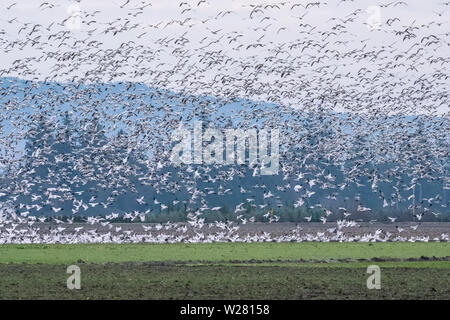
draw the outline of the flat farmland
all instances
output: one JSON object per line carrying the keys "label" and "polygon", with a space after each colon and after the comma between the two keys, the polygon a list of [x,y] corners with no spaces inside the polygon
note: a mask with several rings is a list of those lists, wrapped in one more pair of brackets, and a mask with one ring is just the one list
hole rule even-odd
{"label": "flat farmland", "polygon": [[[34,245],[0,245],[0,299],[7,299],[450,299],[450,244],[445,242],[431,243],[221,243],[199,244],[118,244]],[[79,266],[81,271],[81,290],[69,290],[66,286],[67,275],[66,267],[73,264]],[[368,265],[378,265],[381,270],[381,290],[368,290],[366,286],[368,276],[366,272]]]}

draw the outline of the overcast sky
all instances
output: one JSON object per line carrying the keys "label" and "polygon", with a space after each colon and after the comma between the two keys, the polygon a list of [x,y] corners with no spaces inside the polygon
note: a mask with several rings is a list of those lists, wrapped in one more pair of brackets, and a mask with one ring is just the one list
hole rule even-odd
{"label": "overcast sky", "polygon": [[[220,50],[225,55],[256,65],[264,62],[269,54],[273,55],[277,48],[307,39],[321,41],[331,49],[339,51],[355,49],[368,51],[384,48],[398,52],[406,51],[422,37],[432,34],[448,39],[449,21],[448,6],[441,5],[445,0],[426,1],[422,0],[405,1],[406,5],[400,1],[346,0],[336,0],[318,1],[320,6],[306,5],[315,1],[208,0],[204,1],[129,0],[19,0],[3,0],[0,5],[0,27],[2,48],[16,41],[24,41],[40,36],[36,45],[22,47],[16,44],[3,53],[0,62],[0,70],[9,70],[14,60],[39,56],[51,51],[70,52],[82,52],[86,49],[92,50],[92,44],[87,48],[87,43],[95,40],[98,49],[117,50],[124,42],[133,41],[133,46],[152,49],[163,48],[156,57],[143,56],[138,68],[151,68],[161,70],[172,70],[181,60],[172,50],[181,43],[166,45],[161,39],[181,38],[187,39],[180,45],[185,50],[195,54],[187,59],[194,65],[201,54],[210,50]],[[5,75],[42,80],[54,72],[54,62],[44,61],[37,63],[29,62],[34,74],[26,75],[10,72]],[[354,61],[336,64],[341,73],[354,72],[364,67],[375,70],[379,67],[379,61],[363,61],[361,65]],[[313,68],[295,69],[285,80],[307,79],[308,74],[314,75],[318,66],[333,65],[334,61],[330,59],[317,63]],[[397,70],[399,78],[427,76],[439,68],[447,67],[425,64],[415,71]],[[318,38],[321,32],[333,31],[332,27],[350,17],[355,19],[345,25],[346,34],[332,40]],[[123,66],[123,73],[114,80],[142,81],[154,86],[154,79],[150,79],[145,74],[137,76],[133,73],[134,66]],[[71,46],[60,45],[61,41],[48,37],[60,31],[69,31],[74,39],[89,41]],[[395,32],[403,30],[409,26],[417,26],[417,38],[403,41]],[[79,66],[65,75],[57,76],[55,80],[64,81],[92,67],[92,62],[86,61],[86,68]],[[426,49],[432,55],[449,58],[450,54],[448,40],[446,45]],[[292,50],[292,54],[308,58],[316,54],[316,48]],[[177,81],[189,70],[180,69],[179,74],[173,76],[174,81],[167,84],[167,88],[177,90]],[[220,70],[212,68],[203,73],[202,77],[212,79]],[[263,83],[276,81],[279,75],[265,75],[265,79],[257,79]],[[258,4],[274,4],[285,4],[258,10],[252,12]],[[238,49],[240,44],[245,46],[256,43],[264,45],[244,50]],[[234,75],[236,69],[219,69],[225,74]],[[211,93],[205,90],[198,89],[199,93]],[[109,26],[113,32],[104,33]],[[351,80],[342,79],[342,85]],[[41,25],[33,32],[35,24]],[[235,35],[240,35],[236,40],[232,40]],[[123,26],[123,30],[112,35]]]}

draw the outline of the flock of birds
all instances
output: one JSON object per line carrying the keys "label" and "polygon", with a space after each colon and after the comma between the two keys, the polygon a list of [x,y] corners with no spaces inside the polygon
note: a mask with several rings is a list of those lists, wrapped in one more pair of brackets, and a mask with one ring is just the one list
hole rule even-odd
{"label": "flock of birds", "polygon": [[[0,166],[2,183],[0,191],[0,243],[168,242],[263,241],[450,241],[447,233],[437,236],[403,236],[401,227],[394,232],[377,231],[356,235],[344,231],[359,226],[351,216],[372,212],[358,193],[354,195],[355,208],[341,207],[335,209],[309,201],[319,189],[327,194],[327,201],[332,202],[348,187],[361,184],[360,177],[369,177],[369,186],[387,209],[407,202],[419,229],[422,218],[449,212],[449,202],[444,193],[415,201],[415,193],[406,199],[402,194],[421,183],[438,179],[448,185],[450,131],[449,84],[449,1],[427,5],[428,12],[410,10],[411,2],[385,0],[378,3],[379,15],[368,17],[368,9],[353,1],[225,1],[222,7],[207,0],[183,0],[166,8],[163,0],[125,0],[97,6],[86,0],[67,1],[66,7],[59,1],[18,2],[8,0],[0,3],[0,104]],[[194,119],[216,128],[278,128],[280,132],[280,183],[270,189],[260,175],[258,166],[187,165],[176,171],[170,171],[171,133],[181,125],[191,128]],[[322,209],[321,223],[338,213],[344,217],[326,231],[310,234],[297,228],[283,235],[260,232],[245,235],[239,232],[240,225],[255,222],[254,218],[245,216],[248,205],[264,211],[268,223],[277,223],[280,217],[269,208],[283,206],[282,194],[288,190],[299,194],[294,206]],[[135,190],[136,204],[144,206],[150,202],[161,212],[182,204],[187,212],[188,223],[145,224],[151,209],[98,216],[83,216],[83,211],[96,207],[115,208],[115,197],[125,189],[134,190],[132,177],[138,177],[139,184],[153,187],[154,194],[142,194]],[[85,137],[83,148],[67,157],[52,154],[55,145],[69,139],[65,134],[67,114],[80,132],[94,132],[94,137]],[[206,223],[205,216],[223,208],[212,203],[211,197],[224,197],[233,194],[245,195],[246,200],[233,207],[234,221]],[[112,190],[104,201],[92,196],[86,199],[83,191],[72,186],[89,186],[94,180],[99,191]],[[43,179],[38,166],[73,162],[77,175],[47,169]],[[72,204],[66,220],[38,215],[42,208],[50,206],[55,216],[61,214],[63,200]],[[113,223],[119,217],[142,223],[142,230],[129,230]],[[235,188],[229,186],[234,179],[248,179],[248,169],[254,185]],[[59,134],[55,137],[35,129],[37,124],[53,126]],[[32,135],[36,142],[29,162],[25,161],[27,140]],[[343,182],[323,166],[342,167],[344,177]],[[187,193],[189,198],[164,201],[164,194]],[[97,142],[96,130],[109,137],[103,145]],[[392,192],[384,194],[380,185],[394,183]],[[30,197],[31,203],[16,203],[23,196]],[[117,158],[112,157],[119,148],[126,150]],[[132,156],[138,151],[145,156],[136,160]],[[35,186],[50,185],[36,193]],[[74,223],[74,217],[84,220],[84,224]],[[390,223],[395,224],[397,217],[389,216]],[[140,166],[145,166],[145,173],[140,174]],[[107,135],[125,132],[122,136]],[[53,228],[44,226],[51,221]]]}

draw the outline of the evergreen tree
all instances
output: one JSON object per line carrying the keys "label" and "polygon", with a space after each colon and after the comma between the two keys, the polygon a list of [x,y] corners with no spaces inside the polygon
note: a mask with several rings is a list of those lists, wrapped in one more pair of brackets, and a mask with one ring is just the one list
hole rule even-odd
{"label": "evergreen tree", "polygon": [[83,201],[87,209],[82,206],[80,208],[81,213],[92,214],[98,215],[103,211],[100,207],[99,202],[105,203],[107,198],[108,181],[106,175],[109,169],[109,164],[106,157],[108,150],[108,141],[103,128],[99,121],[99,115],[95,112],[90,120],[88,118],[79,130],[79,145],[77,149],[77,155],[75,168],[79,171],[79,178],[80,182],[76,188],[77,196],[77,201]]}
{"label": "evergreen tree", "polygon": [[48,214],[53,213],[60,208],[63,202],[63,198],[60,193],[61,189],[60,182],[61,177],[58,171],[58,167],[56,163],[57,155],[57,151],[55,148],[55,140],[54,123],[47,118],[44,114],[36,114],[34,124],[27,133],[27,140],[25,148],[26,159],[24,168],[21,170],[21,174],[17,176],[18,182],[18,186],[25,186],[17,200],[21,211],[27,211],[31,213]]}

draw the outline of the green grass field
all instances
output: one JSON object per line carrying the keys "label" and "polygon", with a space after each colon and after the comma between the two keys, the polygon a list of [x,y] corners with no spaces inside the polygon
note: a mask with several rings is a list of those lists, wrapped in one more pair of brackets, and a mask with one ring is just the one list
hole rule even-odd
{"label": "green grass field", "polygon": [[450,243],[350,243],[223,243],[201,244],[85,244],[67,245],[0,245],[0,263],[25,263],[66,264],[75,263],[80,259],[85,263],[126,262],[158,262],[167,261],[176,262],[201,261],[214,262],[247,261],[256,260],[260,261],[315,260],[346,259],[364,259],[381,258],[402,259],[426,257],[441,257],[450,256]]}
{"label": "green grass field", "polygon": [[[208,244],[149,244],[41,245],[0,245],[0,299],[309,299],[450,299],[450,243],[224,243]],[[66,285],[66,267],[74,263],[81,268],[82,290],[67,290]],[[381,267],[382,290],[368,290],[366,286],[367,277],[366,268],[373,263]]]}

